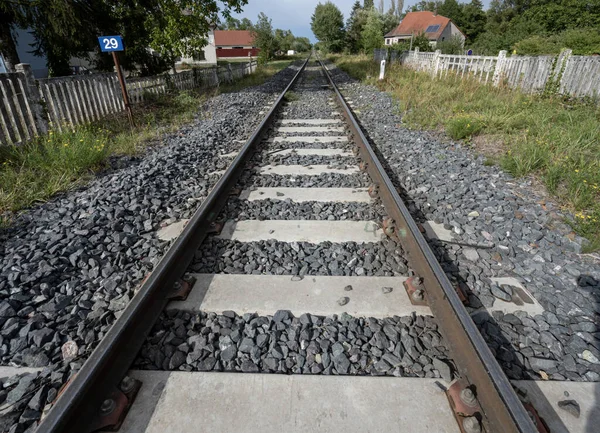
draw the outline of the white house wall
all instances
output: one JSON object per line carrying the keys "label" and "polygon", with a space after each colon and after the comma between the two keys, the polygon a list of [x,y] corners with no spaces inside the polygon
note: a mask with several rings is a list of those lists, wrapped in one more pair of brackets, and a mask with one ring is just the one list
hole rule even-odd
{"label": "white house wall", "polygon": [[465,37],[455,24],[451,21],[444,29],[440,36],[438,40],[438,42],[451,40],[450,39],[454,36],[459,36],[462,40],[464,44],[465,38]]}

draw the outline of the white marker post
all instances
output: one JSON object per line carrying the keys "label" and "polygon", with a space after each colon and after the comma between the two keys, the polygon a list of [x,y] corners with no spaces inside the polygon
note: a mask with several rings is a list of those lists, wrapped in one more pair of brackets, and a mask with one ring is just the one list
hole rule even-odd
{"label": "white marker post", "polygon": [[381,63],[380,71],[379,80],[383,80],[385,75],[385,72],[386,60],[382,60]]}

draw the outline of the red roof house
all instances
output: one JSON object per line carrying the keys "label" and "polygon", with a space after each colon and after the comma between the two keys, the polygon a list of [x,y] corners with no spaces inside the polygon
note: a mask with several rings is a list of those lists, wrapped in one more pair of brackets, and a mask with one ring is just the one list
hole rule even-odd
{"label": "red roof house", "polygon": [[243,58],[254,57],[258,55],[259,51],[254,44],[254,37],[251,31],[241,30],[214,30],[214,38],[217,58],[221,59],[232,58]]}
{"label": "red roof house", "polygon": [[429,11],[423,11],[419,12],[409,12],[395,29],[385,35],[385,45],[391,45],[406,40],[421,33],[424,33],[434,47],[439,42],[448,40],[454,36],[460,36],[464,42],[465,36],[455,24],[448,18]]}

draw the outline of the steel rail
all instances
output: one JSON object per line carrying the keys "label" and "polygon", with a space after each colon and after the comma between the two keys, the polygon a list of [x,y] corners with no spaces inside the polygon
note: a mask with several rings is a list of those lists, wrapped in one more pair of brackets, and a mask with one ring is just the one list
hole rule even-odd
{"label": "steel rail", "polygon": [[79,372],[70,382],[47,415],[41,422],[37,431],[45,433],[82,433],[94,418],[106,396],[115,389],[127,373],[152,327],[167,303],[174,284],[186,271],[195,254],[228,198],[228,193],[235,185],[255,147],[259,144],[270,126],[271,122],[285,95],[295,83],[310,59],[309,56],[248,140],[202,204],[194,214],[181,234],[169,249],[137,293],[86,361]]}
{"label": "steel rail", "polygon": [[394,221],[397,228],[396,233],[404,249],[408,254],[408,259],[412,268],[423,280],[428,303],[439,324],[440,330],[451,350],[453,358],[462,374],[476,389],[476,395],[485,416],[484,423],[489,432],[525,433],[537,433],[538,431],[505,375],[470,316],[402,200],[334,81],[329,71],[322,62],[318,60],[336,95],[344,116],[352,132],[362,160],[367,163],[367,171],[373,181],[379,187],[379,195],[389,215]]}

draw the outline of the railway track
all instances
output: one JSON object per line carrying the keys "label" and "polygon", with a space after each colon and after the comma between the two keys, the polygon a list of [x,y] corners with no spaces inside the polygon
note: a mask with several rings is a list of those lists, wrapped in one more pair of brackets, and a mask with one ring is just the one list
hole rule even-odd
{"label": "railway track", "polygon": [[39,432],[74,432],[93,431],[124,420],[121,432],[193,431],[249,431],[283,429],[291,431],[342,431],[531,432],[538,431],[446,277],[329,74],[320,62],[308,59],[287,88],[269,108],[261,124],[237,154],[222,155],[231,162],[208,197],[190,220],[165,229],[166,237],[182,228],[171,248],[40,424]]}

